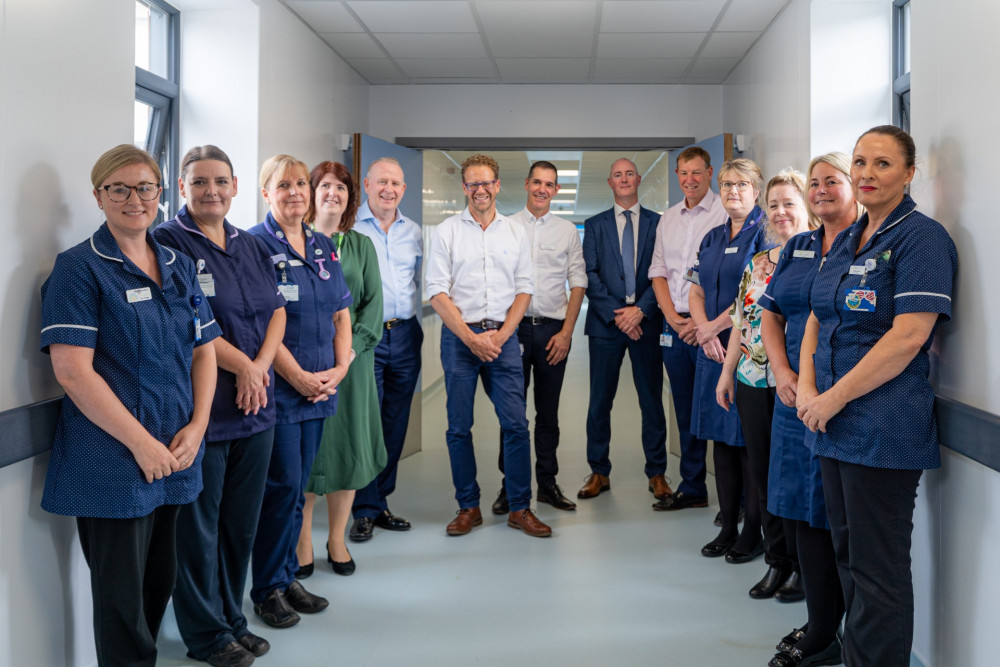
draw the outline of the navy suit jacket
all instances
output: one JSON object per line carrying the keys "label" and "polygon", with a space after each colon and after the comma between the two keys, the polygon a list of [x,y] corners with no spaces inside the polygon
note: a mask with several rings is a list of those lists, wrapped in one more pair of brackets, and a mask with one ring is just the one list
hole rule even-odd
{"label": "navy suit jacket", "polygon": [[[586,220],[583,243],[583,251],[588,279],[587,293],[589,304],[585,327],[585,335],[609,338],[624,335],[614,323],[614,311],[625,306],[625,289],[623,264],[613,207]],[[641,324],[643,337],[658,336],[662,328],[662,316],[659,310],[648,274],[654,249],[656,229],[660,218],[659,214],[645,208],[640,208],[636,254],[636,305],[642,310],[646,317]]]}

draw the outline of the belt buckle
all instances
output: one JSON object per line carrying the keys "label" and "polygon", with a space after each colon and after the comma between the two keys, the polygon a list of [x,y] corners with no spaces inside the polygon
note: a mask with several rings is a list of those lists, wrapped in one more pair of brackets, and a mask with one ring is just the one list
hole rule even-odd
{"label": "belt buckle", "polygon": [[384,322],[384,329],[390,330],[400,324],[400,320],[397,318],[392,318]]}
{"label": "belt buckle", "polygon": [[542,316],[531,316],[531,324],[535,326],[539,325],[543,323],[545,318]]}

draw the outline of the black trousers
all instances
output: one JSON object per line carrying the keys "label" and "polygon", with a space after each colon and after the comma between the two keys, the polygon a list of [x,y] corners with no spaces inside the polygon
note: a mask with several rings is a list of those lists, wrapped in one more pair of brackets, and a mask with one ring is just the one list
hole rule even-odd
{"label": "black trousers", "polygon": [[916,492],[922,470],[900,470],[876,468],[821,457],[821,466],[825,498],[846,610],[844,653],[845,663],[850,667],[907,667],[910,663],[914,609],[910,553]]}
{"label": "black trousers", "polygon": [[[533,370],[535,382],[533,396],[535,410],[534,425],[535,477],[539,489],[555,484],[558,471],[557,450],[560,437],[558,410],[562,386],[566,368],[566,359],[552,366],[546,359],[548,353],[545,348],[551,338],[563,328],[564,320],[547,319],[540,324],[531,324],[526,318],[517,329],[518,342],[522,350],[521,359],[524,372],[524,395],[527,400]],[[501,432],[501,444],[498,463],[500,472],[504,473],[504,461]]]}
{"label": "black trousers", "polygon": [[756,488],[765,543],[765,560],[768,565],[787,570],[799,570],[795,542],[795,534],[786,532],[784,519],[775,516],[767,510],[768,482],[771,446],[772,420],[777,391],[771,387],[753,387],[736,380],[735,400],[745,440],[752,478]]}
{"label": "black trousers", "polygon": [[124,519],[77,517],[77,525],[83,553],[91,573],[95,639],[98,663],[102,666],[154,666],[156,662],[156,639],[165,610],[173,589],[176,571],[175,542],[175,529],[179,506],[166,505],[143,517]]}

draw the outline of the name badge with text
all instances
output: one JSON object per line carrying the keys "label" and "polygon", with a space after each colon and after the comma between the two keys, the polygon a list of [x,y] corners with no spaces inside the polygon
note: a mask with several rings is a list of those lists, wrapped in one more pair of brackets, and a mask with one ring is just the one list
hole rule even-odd
{"label": "name badge with text", "polygon": [[734,254],[738,252],[740,247],[736,246],[738,247],[727,247],[724,252],[728,255],[729,254]]}
{"label": "name badge with text", "polygon": [[127,290],[126,294],[128,303],[133,303],[151,300],[152,298],[151,288],[146,287]]}
{"label": "name badge with text", "polygon": [[279,292],[288,302],[299,301],[299,286],[296,284],[283,283],[278,285]]}
{"label": "name badge with text", "polygon": [[815,257],[815,251],[811,250],[797,249],[793,251],[793,258],[806,258],[810,259]]}
{"label": "name badge with text", "polygon": [[198,281],[203,293],[207,297],[214,297],[216,296],[214,280],[212,274],[197,274]]}

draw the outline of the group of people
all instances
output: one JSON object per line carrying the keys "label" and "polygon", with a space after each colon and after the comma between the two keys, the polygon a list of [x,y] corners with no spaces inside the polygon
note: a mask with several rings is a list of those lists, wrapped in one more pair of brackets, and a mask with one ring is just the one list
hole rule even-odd
{"label": "group of people", "polygon": [[[909,556],[915,493],[922,470],[940,465],[926,354],[937,323],[949,319],[957,254],[945,229],[919,212],[905,190],[914,174],[914,142],[897,127],[879,126],[861,135],[851,157],[836,152],[814,158],[805,175],[788,168],[766,182],[757,164],[739,157],[720,166],[715,194],[710,154],[695,146],[679,153],[675,169],[685,199],[660,216],[638,204],[641,176],[628,158],[614,161],[608,179],[615,205],[585,222],[582,244],[576,227],[549,210],[560,185],[555,164],[536,161],[524,181],[526,207],[510,217],[496,211],[500,167],[489,155],[473,154],[460,167],[468,207],[435,227],[427,254],[424,295],[443,322],[440,351],[447,397],[447,443],[458,511],[445,533],[464,536],[483,522],[472,434],[473,402],[480,377],[499,419],[502,484],[491,510],[531,537],[550,537],[553,531],[532,512],[532,457],[526,403],[533,376],[536,499],[562,511],[577,509],[558,484],[559,401],[572,336],[586,293],[590,380],[586,452],[591,471],[576,498],[593,499],[610,489],[611,412],[624,355],[628,351],[641,411],[644,472],[657,512],[707,507],[706,442],[712,440],[720,531],[701,554],[740,564],[764,555],[768,571],[748,593],[755,599],[806,600],[808,622],[782,638],[769,665],[906,665],[912,640],[913,599]],[[88,240],[60,254],[44,286],[41,343],[65,392],[42,503],[49,512],[76,517],[91,578],[99,664],[155,664],[157,631],[170,597],[189,656],[216,666],[249,666],[270,644],[250,631],[241,604],[249,570],[254,612],[271,627],[286,628],[329,606],[300,583],[314,573],[312,517],[317,495],[325,495],[330,523],[325,559],[335,574],[350,575],[357,567],[344,540],[370,540],[374,530],[407,531],[411,524],[388,509],[420,365],[419,281],[423,254],[420,227],[398,211],[406,187],[402,167],[390,157],[373,161],[364,178],[365,204],[347,167],[333,161],[309,167],[288,154],[266,160],[258,184],[269,210],[263,222],[243,232],[226,219],[238,183],[228,156],[214,145],[192,148],[180,163],[179,190],[187,202],[174,219],[153,229],[163,181],[155,159],[124,144],[101,155],[90,176],[105,222]],[[669,379],[681,448],[678,490],[668,485],[662,362]]]}

